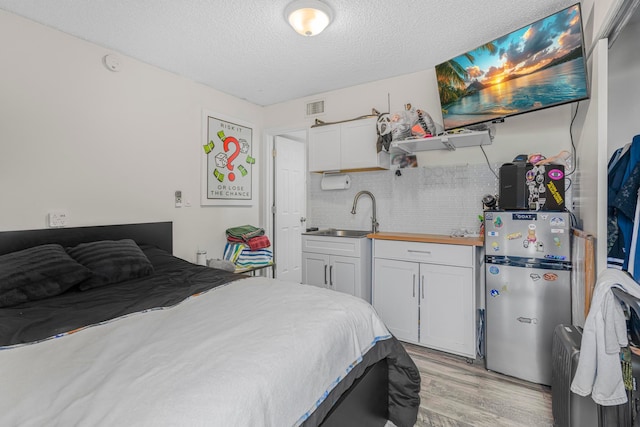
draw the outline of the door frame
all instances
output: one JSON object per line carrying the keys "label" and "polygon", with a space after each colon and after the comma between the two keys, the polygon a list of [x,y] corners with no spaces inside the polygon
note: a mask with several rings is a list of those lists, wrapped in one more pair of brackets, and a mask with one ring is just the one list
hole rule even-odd
{"label": "door frame", "polygon": [[[285,136],[288,138],[297,140],[299,138],[291,138],[291,134],[304,132],[305,140],[300,142],[305,144],[305,154],[308,150],[308,124],[299,124],[282,127],[270,128],[264,130],[262,149],[262,154],[265,161],[261,163],[264,165],[263,170],[260,174],[262,178],[260,187],[262,196],[259,210],[260,220],[265,233],[273,238],[272,246],[274,250],[274,259],[276,259],[275,242],[274,226],[275,218],[272,208],[275,202],[275,194],[274,190],[275,176],[275,158],[273,154],[276,136]],[[308,174],[308,160],[305,155],[305,161],[304,170]],[[269,269],[271,272],[271,277],[275,277],[275,269]],[[305,211],[307,211],[308,206],[305,206]],[[307,205],[306,199],[304,204]]]}

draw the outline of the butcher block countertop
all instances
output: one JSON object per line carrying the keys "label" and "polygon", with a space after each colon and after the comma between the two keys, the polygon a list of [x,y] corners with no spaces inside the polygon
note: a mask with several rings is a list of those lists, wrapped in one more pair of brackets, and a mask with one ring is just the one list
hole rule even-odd
{"label": "butcher block countertop", "polygon": [[483,246],[483,239],[480,237],[454,237],[446,235],[411,233],[383,232],[376,233],[371,233],[366,236],[372,239],[405,241],[429,243],[451,244],[473,246]]}

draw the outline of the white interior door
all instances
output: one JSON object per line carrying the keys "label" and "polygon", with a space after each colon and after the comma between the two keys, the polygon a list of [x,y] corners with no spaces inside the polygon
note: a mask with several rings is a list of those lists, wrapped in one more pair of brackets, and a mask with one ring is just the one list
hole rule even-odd
{"label": "white interior door", "polygon": [[274,189],[275,199],[275,214],[274,218],[275,238],[274,246],[275,252],[276,275],[277,279],[299,283],[302,279],[301,261],[301,234],[305,226],[306,204],[306,175],[305,146],[304,139],[292,138],[284,136],[276,136],[274,140],[275,156],[274,166],[275,172]]}

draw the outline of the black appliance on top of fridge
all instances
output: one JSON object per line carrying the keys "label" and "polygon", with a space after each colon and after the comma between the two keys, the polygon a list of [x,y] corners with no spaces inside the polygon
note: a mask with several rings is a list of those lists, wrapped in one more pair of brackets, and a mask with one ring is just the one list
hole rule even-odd
{"label": "black appliance on top of fridge", "polygon": [[570,259],[570,220],[568,212],[546,211],[485,211],[486,327],[486,365],[487,369],[536,383],[551,385],[551,353],[554,328],[559,324],[571,324]]}
{"label": "black appliance on top of fridge", "polygon": [[505,210],[527,210],[565,211],[565,199],[564,166],[555,164],[535,165],[529,163],[516,161],[512,163],[504,163],[499,170],[499,208]]}

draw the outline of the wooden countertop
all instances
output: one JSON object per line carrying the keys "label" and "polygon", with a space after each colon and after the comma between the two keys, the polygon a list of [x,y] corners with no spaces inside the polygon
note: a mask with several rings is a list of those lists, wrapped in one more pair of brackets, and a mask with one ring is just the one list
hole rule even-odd
{"label": "wooden countertop", "polygon": [[415,242],[434,243],[451,244],[473,246],[483,246],[484,243],[482,237],[454,237],[446,235],[412,233],[381,232],[376,233],[371,233],[367,235],[368,238],[386,240],[408,241]]}

